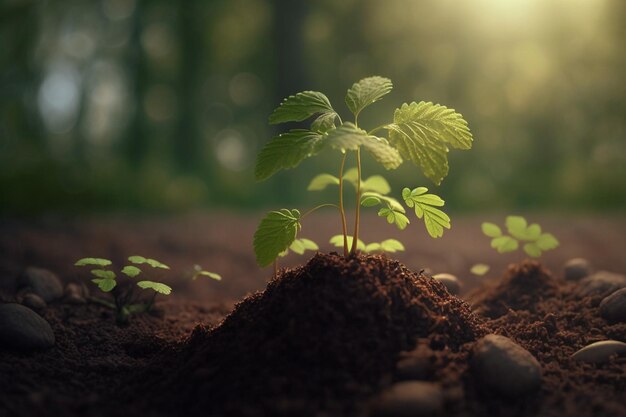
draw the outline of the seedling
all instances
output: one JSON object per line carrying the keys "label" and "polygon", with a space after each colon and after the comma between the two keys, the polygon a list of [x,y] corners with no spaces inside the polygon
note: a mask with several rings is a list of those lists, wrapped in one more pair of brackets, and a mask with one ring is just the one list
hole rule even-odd
{"label": "seedling", "polygon": [[[311,251],[315,251],[319,250],[319,246],[313,241],[309,239],[304,238],[300,238],[294,240],[289,247],[278,255],[280,257],[284,257],[288,255],[290,251],[291,251],[299,255],[303,255],[305,251],[309,250]],[[278,272],[278,262],[276,258],[273,263],[274,271],[274,276],[276,276]]]}
{"label": "seedling", "polygon": [[207,277],[221,282],[222,276],[214,272],[203,270],[201,266],[196,264],[195,266],[194,264],[194,273],[192,276],[192,280],[197,280],[197,278],[203,276],[203,277]]}
{"label": "seedling", "polygon": [[[373,242],[366,245],[360,238],[357,242],[357,249],[366,253],[382,252],[393,253],[400,251],[404,251],[405,249],[404,245],[399,241],[395,239],[387,239],[380,242]],[[343,235],[335,235],[330,239],[330,243],[339,248],[343,248]],[[353,240],[352,236],[347,236],[348,246],[352,245]]]}
{"label": "seedling", "polygon": [[470,270],[471,273],[478,276],[482,276],[489,272],[490,268],[490,266],[486,264],[482,263],[478,263],[478,264],[473,265]]}
{"label": "seedling", "polygon": [[482,232],[487,236],[491,238],[491,247],[495,249],[500,253],[505,253],[517,250],[522,243],[523,252],[532,257],[540,257],[544,251],[554,249],[559,246],[559,242],[551,233],[543,233],[540,224],[534,223],[529,225],[524,217],[518,216],[507,216],[505,222],[506,229],[510,235],[503,234],[501,228],[495,224],[487,222],[482,223]]}
{"label": "seedling", "polygon": [[[97,267],[89,272],[95,277],[90,280],[104,293],[110,293],[113,297],[113,302],[100,298],[92,298],[93,301],[115,310],[117,324],[126,324],[132,314],[150,311],[154,305],[155,298],[157,294],[169,295],[172,290],[169,286],[160,282],[148,280],[137,281],[133,284],[124,286],[118,285],[117,274],[108,268],[113,264],[110,260],[101,258],[84,258],[76,261],[75,266],[90,266]],[[126,265],[119,272],[132,280],[143,272],[137,265],[147,265],[153,268],[162,269],[170,269],[168,266],[156,260],[139,256],[132,256],[127,259],[134,265]],[[135,294],[135,287],[145,290],[152,290],[152,296],[147,301],[143,301]]]}
{"label": "seedling", "polygon": [[[450,148],[471,149],[473,138],[466,121],[454,110],[431,102],[405,103],[395,110],[392,121],[367,131],[359,127],[359,116],[364,109],[392,91],[392,82],[386,78],[374,76],[359,81],[349,89],[345,98],[346,105],[354,117],[353,121],[344,122],[325,95],[319,92],[307,91],[286,98],[270,116],[270,124],[298,122],[314,118],[308,129],[292,129],[275,137],[264,146],[258,155],[255,172],[256,180],[265,180],[280,170],[294,168],[304,160],[327,149],[339,151],[341,158],[337,177],[326,173],[314,178],[309,185],[309,190],[321,190],[330,185],[337,185],[339,189],[338,204],[322,204],[302,214],[298,209],[282,209],[270,212],[262,219],[254,237],[254,248],[258,264],[266,267],[293,244],[301,228],[301,221],[309,214],[323,207],[333,207],[338,209],[341,221],[344,256],[355,253],[358,248],[360,228],[360,208],[379,206],[378,215],[403,231],[410,222],[401,203],[388,195],[392,190],[383,176],[375,176],[362,180],[361,150],[365,150],[387,170],[395,169],[407,159],[420,168],[425,176],[438,186],[448,173],[447,154]],[[426,194],[428,188],[418,187],[413,189],[403,188],[402,197],[406,206],[414,209],[416,216],[424,221],[428,233],[432,238],[442,237],[444,229],[450,229],[450,218],[438,208],[444,206],[444,200],[433,194]],[[344,181],[352,183],[356,189],[353,239],[349,245],[344,199]],[[351,153],[355,154],[356,164],[355,169],[345,171],[347,156]],[[377,135],[382,131],[389,133],[387,139]]]}

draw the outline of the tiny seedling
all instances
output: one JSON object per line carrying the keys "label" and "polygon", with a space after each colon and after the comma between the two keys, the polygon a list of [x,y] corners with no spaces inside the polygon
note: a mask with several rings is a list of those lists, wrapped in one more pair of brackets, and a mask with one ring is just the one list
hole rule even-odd
{"label": "tiny seedling", "polygon": [[200,277],[207,277],[217,281],[221,281],[222,279],[221,275],[217,274],[217,273],[204,270],[203,270],[201,266],[196,264],[195,266],[194,264],[194,273],[192,276],[192,280],[196,280]]}
{"label": "tiny seedling", "polygon": [[506,216],[505,225],[509,235],[504,234],[499,226],[495,224],[487,222],[482,223],[481,227],[484,234],[491,238],[491,247],[495,249],[500,253],[512,252],[518,249],[522,243],[524,252],[528,255],[536,258],[541,256],[544,251],[554,249],[559,246],[559,242],[552,234],[543,232],[541,226],[535,223],[529,225],[524,217],[518,216]]}
{"label": "tiny seedling", "polygon": [[[380,242],[373,242],[366,245],[360,238],[357,242],[357,250],[367,253],[381,252],[392,253],[405,250],[404,245],[399,241],[395,239],[387,239]],[[344,248],[343,235],[335,235],[330,239],[330,243],[336,247],[340,248]],[[353,240],[353,236],[347,236],[348,246],[349,248],[352,244]]]}
{"label": "tiny seedling", "polygon": [[[337,150],[341,157],[337,176],[326,173],[316,176],[309,185],[308,190],[319,191],[331,185],[338,186],[338,204],[320,204],[303,214],[297,209],[282,209],[269,212],[261,221],[254,236],[254,250],[259,266],[267,266],[292,245],[302,227],[301,222],[307,215],[323,207],[335,207],[340,213],[344,256],[355,253],[359,243],[361,207],[378,207],[378,215],[403,231],[410,222],[403,205],[388,194],[392,191],[386,180],[378,174],[363,180],[361,158],[362,149],[387,170],[397,169],[405,159],[420,167],[425,176],[438,186],[448,173],[448,154],[450,148],[471,149],[473,138],[467,123],[460,114],[444,106],[423,101],[403,104],[395,110],[392,121],[366,131],[359,123],[360,112],[390,92],[393,86],[388,78],[374,76],[357,81],[347,92],[345,102],[354,119],[345,123],[322,92],[305,91],[286,98],[270,116],[270,124],[305,121],[314,118],[308,129],[292,129],[273,138],[261,149],[256,162],[255,175],[257,180],[264,180],[281,170],[294,168],[304,160],[326,150]],[[444,229],[450,229],[450,219],[441,209],[445,201],[434,194],[427,194],[427,187],[403,188],[402,199],[407,207],[413,208],[417,217],[423,220],[427,231],[432,238],[442,237]],[[344,184],[347,180],[355,189],[354,237],[349,245],[344,198]],[[355,157],[355,168],[346,171],[346,159],[351,152]],[[387,131],[387,137],[380,136],[381,131]]]}
{"label": "tiny seedling", "polygon": [[[129,285],[118,285],[118,275],[112,270],[108,269],[112,264],[111,260],[100,258],[84,258],[76,261],[75,266],[90,266],[95,268],[89,272],[95,277],[90,280],[104,293],[110,293],[113,297],[113,302],[97,297],[90,300],[115,310],[117,324],[126,324],[132,314],[150,311],[154,305],[155,298],[157,294],[169,295],[172,290],[169,286],[160,282],[149,280],[143,280],[134,282]],[[169,269],[168,266],[156,260],[139,256],[132,256],[127,259],[133,265],[126,265],[119,272],[131,280],[143,273],[138,265],[147,265],[153,268],[162,269]],[[135,292],[135,287],[145,290],[152,290],[152,295],[147,301],[143,301]]]}
{"label": "tiny seedling", "polygon": [[480,276],[482,276],[489,272],[490,268],[490,266],[486,264],[482,263],[479,263],[474,265],[470,268],[470,272],[475,275]]}

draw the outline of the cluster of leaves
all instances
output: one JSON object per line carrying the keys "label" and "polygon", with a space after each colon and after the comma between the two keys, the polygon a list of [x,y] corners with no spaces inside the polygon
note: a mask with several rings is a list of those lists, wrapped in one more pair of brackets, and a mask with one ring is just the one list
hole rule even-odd
{"label": "cluster of leaves", "polygon": [[535,223],[529,225],[524,217],[518,216],[507,216],[505,222],[506,229],[510,235],[503,234],[501,228],[494,223],[484,222],[481,227],[484,234],[491,238],[491,247],[495,249],[500,253],[512,252],[518,249],[523,242],[523,252],[532,257],[539,257],[545,251],[553,249],[559,246],[559,242],[552,234],[543,232],[541,226]]}
{"label": "cluster of leaves", "polygon": [[[388,195],[392,190],[386,180],[378,174],[362,181],[360,151],[364,150],[386,169],[395,169],[407,160],[420,167],[425,176],[439,185],[449,171],[447,155],[450,149],[471,149],[473,139],[466,121],[454,110],[431,102],[405,103],[394,111],[393,121],[368,131],[358,127],[359,116],[364,109],[379,100],[391,91],[393,86],[388,78],[373,76],[358,81],[347,91],[345,102],[355,121],[344,122],[323,92],[305,91],[286,98],[270,116],[269,123],[274,124],[312,120],[309,129],[292,129],[273,138],[263,147],[258,156],[255,171],[256,180],[265,180],[280,170],[294,168],[304,160],[327,149],[340,151],[342,158],[338,177],[326,173],[315,176],[307,189],[318,192],[330,185],[339,185],[339,204],[324,204],[302,215],[295,209],[283,209],[269,212],[262,220],[254,236],[254,249],[259,265],[267,266],[292,247],[301,228],[301,218],[320,207],[333,206],[340,210],[343,230],[341,238],[344,254],[348,254],[346,220],[343,204],[343,182],[347,181],[353,185],[356,191],[355,225],[351,253],[358,249],[360,207],[379,207],[378,215],[402,230],[410,223],[405,210],[398,200]],[[412,189],[405,188],[401,194],[406,206],[414,209],[417,217],[423,219],[429,235],[434,238],[442,237],[444,229],[450,229],[450,219],[440,208],[445,202],[435,194],[427,194],[425,186]],[[344,165],[348,151],[356,154],[356,167],[344,172]],[[383,129],[388,133],[387,138],[377,135]],[[303,246],[296,244],[301,251]]]}
{"label": "cluster of leaves", "polygon": [[[360,239],[357,239],[357,249],[366,253],[383,252],[392,253],[405,250],[404,245],[399,241],[395,239],[387,239],[380,242],[374,242],[367,244]],[[336,235],[330,238],[330,243],[336,247],[343,248],[344,243],[343,239],[343,235]],[[349,247],[352,246],[353,238],[352,236],[347,236],[347,242]]]}

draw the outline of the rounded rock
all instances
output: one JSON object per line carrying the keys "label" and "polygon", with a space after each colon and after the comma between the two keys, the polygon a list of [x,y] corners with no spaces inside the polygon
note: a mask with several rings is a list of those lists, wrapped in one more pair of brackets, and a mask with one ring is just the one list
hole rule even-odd
{"label": "rounded rock", "polygon": [[614,340],[606,340],[602,341],[599,341],[586,346],[573,354],[572,358],[576,360],[593,363],[600,363],[608,361],[612,355],[622,355],[626,354],[626,343]]}
{"label": "rounded rock", "polygon": [[507,397],[514,397],[526,394],[536,390],[540,387],[542,379],[542,369],[536,358],[529,352],[510,339],[501,335],[490,334],[479,340],[474,346],[472,362],[474,372],[489,388]]}
{"label": "rounded rock", "polygon": [[592,271],[592,267],[590,262],[586,259],[582,258],[574,258],[569,260],[565,263],[563,267],[564,271],[564,276],[566,280],[577,281],[590,275]]}
{"label": "rounded rock", "polygon": [[67,303],[74,304],[86,304],[86,296],[84,293],[83,288],[79,285],[75,283],[69,283],[65,289],[64,295],[64,299]]}
{"label": "rounded rock", "polygon": [[580,287],[578,291],[579,295],[583,296],[600,295],[607,295],[622,288],[626,287],[626,276],[619,274],[606,271],[599,271],[585,278],[580,281]]}
{"label": "rounded rock", "polygon": [[30,309],[22,305],[13,303],[7,304],[0,304],[0,347],[17,350],[26,351],[50,348],[55,344],[55,338],[52,329],[47,321]]}
{"label": "rounded rock", "polygon": [[393,384],[387,391],[383,393],[379,399],[373,406],[373,417],[409,417],[435,414],[443,412],[444,404],[444,395],[442,387],[437,383],[418,381],[409,381]]}
{"label": "rounded rock", "polygon": [[39,312],[44,310],[47,306],[47,304],[43,298],[34,293],[27,293],[22,297],[21,304],[35,311]]}
{"label": "rounded rock", "polygon": [[58,277],[52,272],[46,269],[34,267],[27,267],[18,279],[18,287],[28,287],[33,292],[49,303],[63,296],[63,287]]}
{"label": "rounded rock", "polygon": [[455,295],[460,294],[461,284],[457,277],[451,274],[447,273],[440,273],[432,276],[434,277],[432,278],[443,284],[447,289],[450,294]]}
{"label": "rounded rock", "polygon": [[613,322],[626,322],[626,287],[616,291],[604,298],[600,304],[600,314],[606,319]]}
{"label": "rounded rock", "polygon": [[399,360],[396,365],[396,377],[400,380],[422,380],[427,378],[433,371],[433,365],[431,361],[432,351],[426,346],[421,345],[412,351],[402,353]]}

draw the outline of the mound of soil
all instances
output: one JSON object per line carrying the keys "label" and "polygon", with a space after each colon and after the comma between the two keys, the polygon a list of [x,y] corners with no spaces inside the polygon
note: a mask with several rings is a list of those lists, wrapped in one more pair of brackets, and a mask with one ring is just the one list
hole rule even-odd
{"label": "mound of soil", "polygon": [[472,304],[476,307],[476,311],[482,315],[495,319],[504,315],[510,310],[524,310],[535,311],[537,305],[545,299],[555,297],[559,290],[559,284],[549,271],[537,261],[527,259],[518,264],[511,264],[501,280],[495,284],[478,289],[468,296]]}
{"label": "mound of soil", "polygon": [[474,340],[484,332],[477,318],[473,316],[465,302],[449,294],[443,285],[425,276],[414,273],[398,262],[382,256],[362,256],[347,258],[334,254],[328,255],[318,254],[302,267],[286,270],[270,283],[265,291],[251,296],[242,301],[218,328],[211,330],[197,328],[175,373],[162,387],[164,403],[158,407],[171,407],[188,415],[252,416],[315,415],[322,411],[340,415],[354,414],[380,386],[389,380],[401,351],[412,349],[418,338],[429,338],[432,349],[457,351],[463,344]]}

